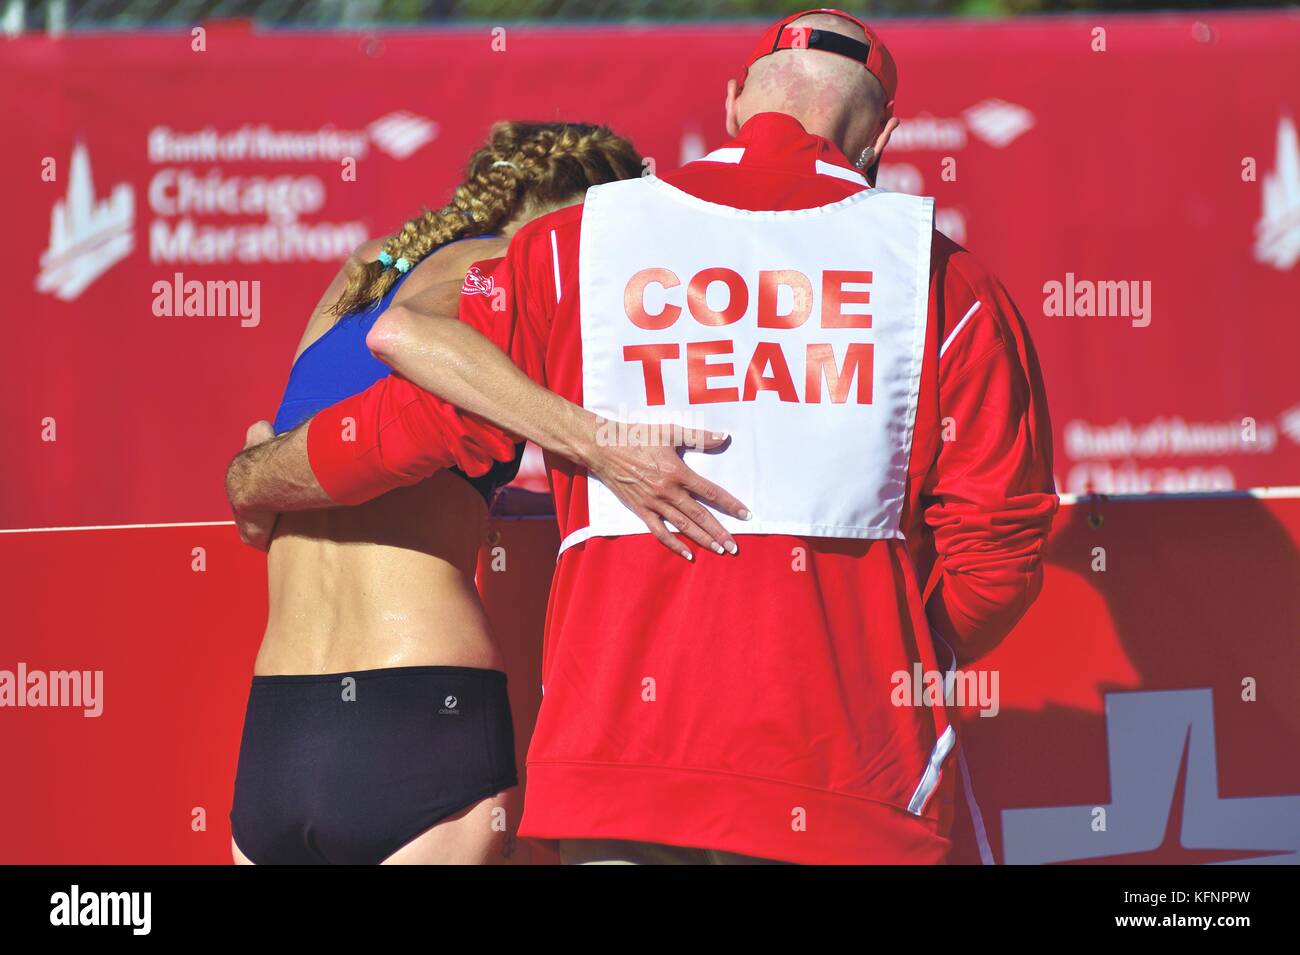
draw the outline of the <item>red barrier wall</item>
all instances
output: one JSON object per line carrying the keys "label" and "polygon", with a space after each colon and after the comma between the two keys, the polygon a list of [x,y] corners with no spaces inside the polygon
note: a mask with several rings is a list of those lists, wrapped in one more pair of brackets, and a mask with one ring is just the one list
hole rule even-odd
{"label": "red barrier wall", "polygon": [[[978,670],[999,675],[1000,712],[988,719],[966,706],[960,729],[978,805],[996,861],[1099,861],[1148,864],[1182,864],[1286,857],[1300,862],[1300,764],[1287,756],[1300,741],[1300,719],[1291,688],[1300,676],[1300,499],[1245,498],[1096,500],[1062,508],[1050,539],[1043,595],[1004,643],[977,664]],[[980,859],[968,818],[954,825],[954,862]],[[1043,820],[1016,814],[1037,808],[1078,807]],[[1109,833],[1094,832],[1096,807],[1108,807]],[[1008,815],[1020,826],[1014,847],[1005,841]]]}
{"label": "red barrier wall", "polygon": [[[721,91],[759,32],[753,23],[694,26],[467,29],[368,33],[250,33],[243,27],[213,26],[198,53],[188,32],[23,37],[0,45],[0,127],[17,132],[0,155],[6,214],[0,241],[9,315],[0,426],[9,463],[0,500],[0,528],[213,519],[225,515],[219,475],[249,422],[272,414],[305,318],[347,248],[447,196],[471,150],[498,118],[601,120],[630,136],[658,166],[671,167],[723,141]],[[1293,484],[1300,469],[1300,404],[1293,364],[1300,342],[1293,303],[1300,298],[1300,154],[1293,121],[1300,103],[1300,16],[1208,13],[1201,16],[1103,16],[982,23],[887,22],[882,29],[901,66],[900,129],[881,174],[886,185],[937,196],[939,226],[966,243],[1009,284],[1041,352],[1055,425],[1061,490],[1135,491]],[[155,315],[155,283],[183,280],[260,282],[258,320]],[[1046,315],[1053,281],[1076,314],[1093,282],[1136,282],[1149,316],[1087,317]],[[346,158],[355,159],[355,182],[343,179]]]}
{"label": "red barrier wall", "polygon": [[[8,771],[0,793],[0,863],[228,862],[230,798],[251,664],[265,619],[264,557],[239,544],[230,526],[0,534],[0,592],[9,611],[2,668],[103,670],[103,714],[92,719],[73,709],[0,709],[0,756]],[[1300,793],[1300,763],[1288,756],[1300,745],[1300,718],[1291,689],[1300,681],[1300,647],[1294,632],[1300,616],[1300,499],[1123,501],[1065,507],[1052,539],[1044,594],[1015,633],[978,668],[998,675],[1000,712],[991,719],[963,709],[962,739],[993,857],[1001,861],[1003,810],[1106,803],[1112,796],[1106,716],[1117,700],[1148,692],[1208,690],[1214,702],[1209,754],[1217,753],[1216,787],[1223,797],[1258,798]],[[479,571],[493,626],[505,645],[521,766],[540,698],[540,636],[558,536],[550,520],[498,521],[490,545],[504,547],[504,569]],[[1166,797],[1155,842],[1131,862],[1188,862],[1222,858],[1164,834],[1175,807]],[[960,812],[954,827],[955,861],[979,861],[969,817]],[[1273,853],[1300,850],[1300,795],[1289,827],[1272,826]],[[1250,834],[1222,824],[1215,830],[1239,858]],[[1155,769],[1137,784],[1158,794],[1167,781]],[[1259,683],[1256,702],[1241,700],[1246,677]],[[546,850],[526,845],[523,859],[554,860]],[[194,548],[203,548],[206,570],[194,570]],[[1097,546],[1105,549],[1106,571],[1095,571]],[[195,809],[204,810],[206,829],[194,830]]]}

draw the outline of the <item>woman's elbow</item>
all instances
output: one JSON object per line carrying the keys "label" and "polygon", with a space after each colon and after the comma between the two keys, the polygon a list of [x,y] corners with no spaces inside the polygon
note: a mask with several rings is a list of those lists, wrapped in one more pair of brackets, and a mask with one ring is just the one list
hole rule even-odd
{"label": "woman's elbow", "polygon": [[412,323],[412,313],[401,305],[388,308],[373,324],[366,337],[366,346],[376,358],[389,364],[405,350],[409,343]]}

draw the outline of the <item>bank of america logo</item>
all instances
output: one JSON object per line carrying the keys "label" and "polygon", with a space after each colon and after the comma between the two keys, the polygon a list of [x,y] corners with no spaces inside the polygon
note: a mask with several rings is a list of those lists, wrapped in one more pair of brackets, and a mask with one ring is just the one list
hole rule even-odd
{"label": "bank of america logo", "polygon": [[1277,137],[1277,151],[1274,170],[1263,177],[1262,184],[1262,214],[1256,225],[1256,238],[1254,253],[1256,261],[1283,270],[1290,269],[1300,258],[1300,145],[1295,124],[1290,117],[1282,117],[1279,122]]}
{"label": "bank of america logo", "polygon": [[1035,117],[1027,108],[996,98],[992,98],[983,101],[963,111],[962,115],[972,132],[982,140],[997,148],[1003,148],[1035,126]]}
{"label": "bank of america logo", "polygon": [[1280,414],[1278,427],[1295,443],[1300,445],[1300,404]]}
{"label": "bank of america logo", "polygon": [[96,200],[88,151],[79,140],[73,148],[68,169],[68,190],[65,197],[56,201],[52,210],[49,246],[40,259],[40,270],[36,283],[37,290],[65,301],[76,299],[85,289],[110,268],[130,254],[134,246],[134,195],[132,187],[125,183],[114,186],[106,199]]}
{"label": "bank of america logo", "polygon": [[371,123],[367,129],[376,146],[396,159],[405,159],[436,138],[440,127],[436,122],[406,111],[398,111],[386,115]]}

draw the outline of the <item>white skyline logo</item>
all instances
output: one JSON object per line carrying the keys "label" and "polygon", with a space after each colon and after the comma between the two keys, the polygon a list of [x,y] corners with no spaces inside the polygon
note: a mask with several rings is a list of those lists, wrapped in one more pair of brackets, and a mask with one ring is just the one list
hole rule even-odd
{"label": "white skyline logo", "polygon": [[436,122],[406,111],[396,111],[380,118],[370,124],[367,129],[376,146],[396,159],[404,160],[437,137],[440,128]]}
{"label": "white skyline logo", "polygon": [[129,183],[115,185],[106,199],[96,200],[88,151],[84,144],[78,141],[74,144],[68,169],[68,190],[65,197],[56,201],[52,210],[49,246],[42,255],[36,285],[38,291],[51,294],[64,301],[72,301],[110,268],[130,254],[134,247],[134,192]]}
{"label": "white skyline logo", "polygon": [[1264,176],[1262,183],[1262,214],[1256,225],[1256,238],[1254,253],[1256,261],[1281,270],[1290,269],[1300,258],[1300,142],[1294,122],[1288,115],[1279,119],[1275,169]]}

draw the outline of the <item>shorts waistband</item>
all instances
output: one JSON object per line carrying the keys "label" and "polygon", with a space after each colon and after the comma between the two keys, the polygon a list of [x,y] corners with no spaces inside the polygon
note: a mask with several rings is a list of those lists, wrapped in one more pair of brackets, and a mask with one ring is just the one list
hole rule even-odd
{"label": "shorts waistband", "polygon": [[456,677],[473,678],[505,684],[508,678],[503,670],[456,666],[408,666],[319,674],[253,675],[252,686],[294,685],[336,683],[345,678],[351,678],[358,681],[382,679],[432,677]]}

